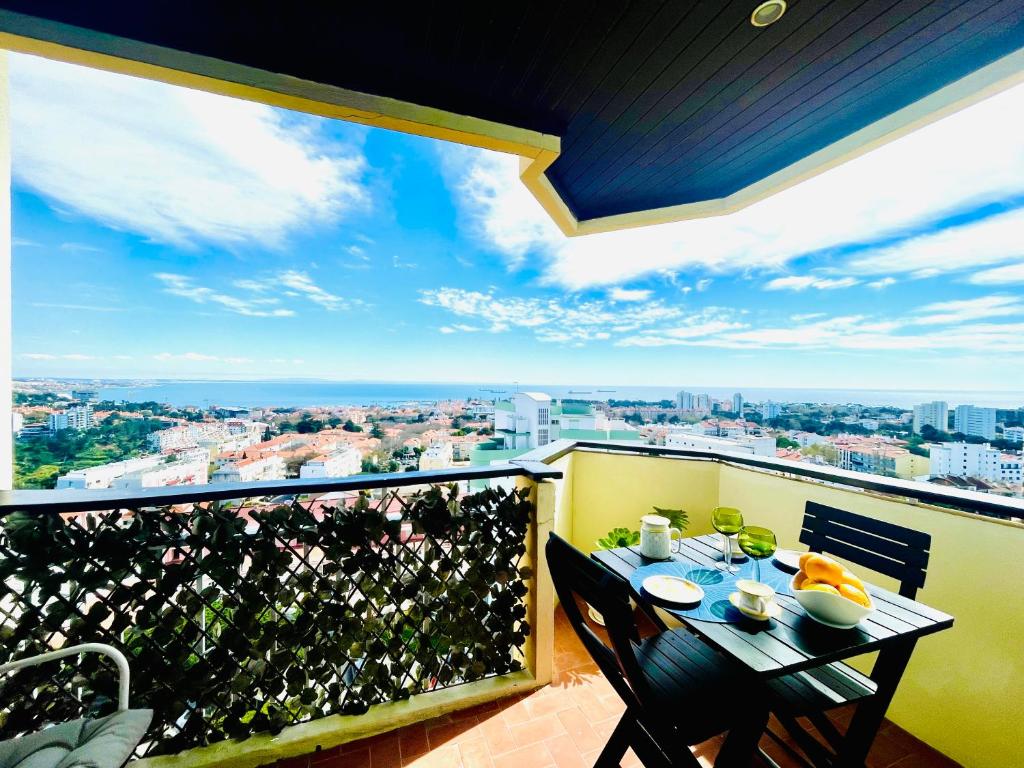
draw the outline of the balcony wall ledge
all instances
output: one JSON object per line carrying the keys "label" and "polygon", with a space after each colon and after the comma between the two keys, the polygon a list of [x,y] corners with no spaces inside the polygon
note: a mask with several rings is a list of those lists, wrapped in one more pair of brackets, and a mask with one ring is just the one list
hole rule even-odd
{"label": "balcony wall ledge", "polygon": [[1022,525],[1018,520],[1024,519],[1024,500],[937,486],[926,483],[887,477],[775,458],[754,456],[750,454],[725,451],[666,447],[611,440],[559,440],[520,456],[511,463],[534,468],[541,464],[551,465],[564,457],[578,451],[597,451],[638,455],[680,460],[710,461],[752,470],[786,475],[792,479],[827,483],[849,489],[853,488],[888,499],[927,505],[939,511],[954,514],[966,514],[974,518],[982,516],[988,521],[1016,526]]}
{"label": "balcony wall ledge", "polygon": [[274,763],[280,759],[309,754],[315,761],[314,753],[470,707],[536,689],[546,683],[535,678],[528,670],[518,672],[416,695],[404,701],[374,705],[363,715],[335,715],[287,727],[277,734],[256,734],[244,740],[227,740],[173,754],[144,758],[131,763],[132,768],[254,768]]}

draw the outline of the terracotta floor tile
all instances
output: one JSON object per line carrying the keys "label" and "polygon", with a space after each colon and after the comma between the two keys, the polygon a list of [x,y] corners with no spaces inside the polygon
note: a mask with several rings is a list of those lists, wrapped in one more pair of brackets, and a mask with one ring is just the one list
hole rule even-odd
{"label": "terracotta floor tile", "polygon": [[522,747],[544,741],[565,734],[566,730],[561,721],[556,716],[551,716],[531,721],[517,725],[510,726],[509,729],[518,746]]}
{"label": "terracotta floor tile", "polygon": [[421,723],[403,727],[398,730],[400,744],[401,758],[405,762],[426,753],[429,749],[425,726]]}
{"label": "terracotta floor tile", "polygon": [[537,743],[508,752],[501,756],[494,758],[494,768],[548,768],[556,765],[552,756],[543,743]]}
{"label": "terracotta floor tile", "polygon": [[485,739],[490,754],[495,757],[515,749],[517,745],[502,717],[493,717],[479,724],[481,733]]}
{"label": "terracotta floor tile", "polygon": [[313,765],[319,765],[325,768],[370,768],[370,751],[367,746],[355,751],[344,753],[339,753],[321,763]]}
{"label": "terracotta floor tile", "polygon": [[593,762],[587,762],[573,740],[567,734],[546,741],[545,745],[554,760],[555,765],[559,768],[592,768]]}
{"label": "terracotta floor tile", "polygon": [[441,724],[434,727],[428,727],[426,732],[430,749],[435,749],[440,746],[449,743],[457,744],[480,734],[476,728],[477,722],[476,716],[459,721]]}
{"label": "terracotta floor tile", "polygon": [[414,758],[410,761],[403,760],[403,768],[463,768],[461,754],[459,746],[454,744],[448,744]]}
{"label": "terracotta floor tile", "polygon": [[464,768],[493,768],[493,761],[489,752],[485,738],[481,735],[469,740],[464,741],[459,744],[460,751]]}
{"label": "terracotta floor tile", "polygon": [[587,719],[579,709],[574,708],[558,712],[558,718],[580,753],[587,752],[601,747],[605,742],[594,730]]}
{"label": "terracotta floor tile", "polygon": [[563,689],[551,689],[551,693],[545,696],[531,697],[525,700],[524,704],[531,720],[554,715],[564,710],[575,709],[576,704],[569,692]]}
{"label": "terracotta floor tile", "polygon": [[376,741],[370,745],[370,762],[371,768],[401,768],[400,738],[396,732],[391,732],[387,738]]}

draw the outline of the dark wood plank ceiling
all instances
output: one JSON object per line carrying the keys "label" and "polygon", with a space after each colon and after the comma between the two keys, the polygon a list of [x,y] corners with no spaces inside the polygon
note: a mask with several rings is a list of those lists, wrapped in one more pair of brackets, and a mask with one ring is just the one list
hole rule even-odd
{"label": "dark wood plank ceiling", "polygon": [[581,220],[724,197],[767,176],[999,58],[1024,46],[1024,0],[792,0],[783,19],[761,30],[748,23],[757,0],[633,0],[518,2],[322,3],[98,2],[0,1],[0,8],[185,52],[559,135],[563,152],[547,174],[574,214]]}

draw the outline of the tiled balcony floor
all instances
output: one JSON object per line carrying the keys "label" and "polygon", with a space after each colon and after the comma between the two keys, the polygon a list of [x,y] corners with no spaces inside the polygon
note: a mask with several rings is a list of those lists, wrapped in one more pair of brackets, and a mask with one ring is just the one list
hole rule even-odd
{"label": "tiled balcony floor", "polygon": [[[553,684],[532,693],[478,706],[332,749],[277,762],[277,768],[473,768],[588,768],[593,765],[625,706],[600,673],[573,632],[561,610],[556,617],[555,650],[555,678]],[[956,768],[957,764],[893,724],[885,722],[867,762],[867,768]],[[712,766],[720,744],[718,737],[693,749],[702,765]],[[767,736],[760,745],[784,768],[797,765]],[[621,763],[624,768],[642,765],[631,751]],[[845,725],[846,712],[838,710],[833,717]],[[753,768],[767,765],[761,758],[754,758]]]}

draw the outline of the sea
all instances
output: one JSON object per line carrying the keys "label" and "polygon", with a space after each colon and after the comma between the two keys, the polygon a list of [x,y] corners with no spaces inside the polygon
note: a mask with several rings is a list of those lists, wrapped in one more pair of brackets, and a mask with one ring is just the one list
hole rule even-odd
{"label": "sea", "polygon": [[908,408],[918,403],[944,399],[952,407],[961,404],[1005,408],[1024,408],[1024,391],[873,390],[866,389],[757,388],[738,386],[646,386],[452,383],[363,381],[341,382],[304,380],[244,381],[163,381],[99,384],[97,388],[102,399],[118,401],[155,401],[176,406],[275,407],[361,406],[435,402],[443,400],[500,399],[519,391],[545,392],[555,398],[599,401],[608,399],[656,401],[674,398],[679,390],[710,394],[713,398],[726,399],[739,391],[747,402],[851,404]]}

